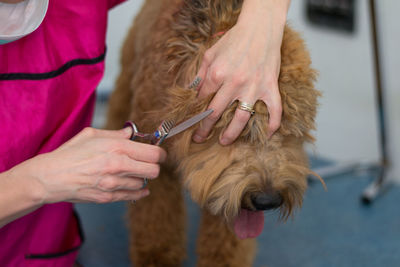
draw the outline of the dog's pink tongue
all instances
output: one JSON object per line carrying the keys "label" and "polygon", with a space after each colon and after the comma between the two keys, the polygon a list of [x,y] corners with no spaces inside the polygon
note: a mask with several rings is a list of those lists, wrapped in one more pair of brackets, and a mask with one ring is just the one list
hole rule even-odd
{"label": "dog's pink tongue", "polygon": [[239,216],[235,219],[234,224],[234,229],[236,234],[238,238],[243,239],[250,238],[254,238],[261,234],[264,224],[264,215],[262,211],[255,211],[257,212],[247,210],[245,209],[241,209]]}

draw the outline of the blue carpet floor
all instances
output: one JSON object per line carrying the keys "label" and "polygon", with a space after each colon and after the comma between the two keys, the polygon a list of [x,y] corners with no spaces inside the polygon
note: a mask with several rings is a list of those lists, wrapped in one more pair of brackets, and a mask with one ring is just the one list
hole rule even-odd
{"label": "blue carpet floor", "polygon": [[[254,266],[259,267],[351,267],[391,267],[400,266],[400,186],[394,186],[372,205],[367,207],[360,204],[359,197],[363,190],[373,178],[373,173],[359,175],[349,174],[331,178],[326,181],[329,191],[325,192],[319,183],[311,183],[305,197],[303,208],[293,218],[285,224],[277,223],[276,214],[267,214],[263,233],[258,239],[259,246],[256,261]],[[114,203],[105,205],[85,204],[77,205],[86,237],[86,241],[82,248],[78,259],[86,267],[122,267],[129,266],[127,232],[124,219],[125,203]],[[186,267],[195,266],[195,241],[198,224],[199,212],[195,204],[188,200],[188,230],[189,234],[188,249],[189,256],[184,265]]]}

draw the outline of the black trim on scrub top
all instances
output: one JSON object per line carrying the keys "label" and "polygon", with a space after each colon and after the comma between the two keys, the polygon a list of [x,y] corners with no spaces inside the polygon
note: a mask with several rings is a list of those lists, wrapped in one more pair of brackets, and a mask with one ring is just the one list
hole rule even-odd
{"label": "black trim on scrub top", "polygon": [[50,79],[58,76],[62,74],[72,67],[82,65],[90,65],[97,64],[105,59],[106,50],[104,53],[99,56],[94,58],[84,59],[74,59],[69,61],[63,65],[59,68],[53,71],[41,73],[0,73],[0,81],[13,80],[39,80]]}

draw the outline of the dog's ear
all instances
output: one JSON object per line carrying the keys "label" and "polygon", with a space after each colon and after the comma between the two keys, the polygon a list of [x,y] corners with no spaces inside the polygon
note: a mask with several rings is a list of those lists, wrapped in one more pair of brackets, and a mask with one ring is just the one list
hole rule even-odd
{"label": "dog's ear", "polygon": [[278,132],[284,136],[292,135],[299,138],[303,138],[308,141],[313,141],[314,139],[310,133],[310,131],[315,129],[315,120],[318,104],[318,97],[322,94],[313,87],[318,73],[311,67],[311,59],[303,41],[299,34],[286,26],[284,33],[281,51],[281,65],[279,81],[279,88],[281,95],[283,112],[281,126]]}

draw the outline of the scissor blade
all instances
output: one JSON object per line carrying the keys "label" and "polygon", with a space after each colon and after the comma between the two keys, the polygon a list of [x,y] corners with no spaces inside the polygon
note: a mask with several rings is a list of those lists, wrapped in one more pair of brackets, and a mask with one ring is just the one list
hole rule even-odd
{"label": "scissor blade", "polygon": [[165,138],[169,138],[187,129],[195,124],[199,122],[211,114],[213,111],[214,110],[210,109],[199,114],[183,122],[171,129],[167,137]]}

